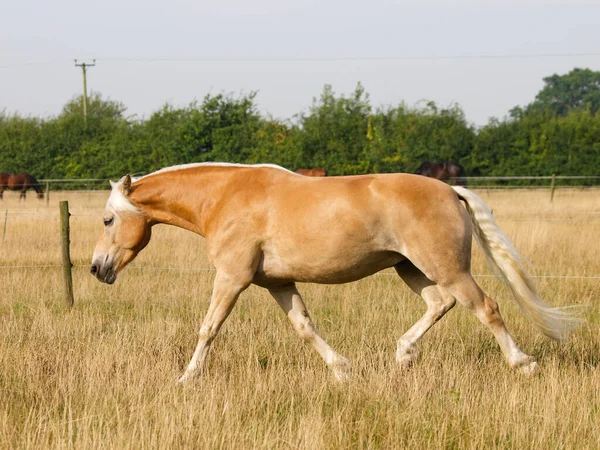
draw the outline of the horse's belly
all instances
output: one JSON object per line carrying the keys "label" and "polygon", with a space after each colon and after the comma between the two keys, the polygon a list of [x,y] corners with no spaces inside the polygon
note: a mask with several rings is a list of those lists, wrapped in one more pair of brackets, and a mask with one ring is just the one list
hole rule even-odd
{"label": "horse's belly", "polygon": [[392,266],[405,259],[400,253],[388,251],[377,251],[362,255],[339,254],[334,257],[328,255],[300,258],[296,256],[287,257],[271,254],[265,254],[259,265],[254,282],[260,285],[267,285],[272,283],[292,281],[331,284],[345,283],[358,280]]}

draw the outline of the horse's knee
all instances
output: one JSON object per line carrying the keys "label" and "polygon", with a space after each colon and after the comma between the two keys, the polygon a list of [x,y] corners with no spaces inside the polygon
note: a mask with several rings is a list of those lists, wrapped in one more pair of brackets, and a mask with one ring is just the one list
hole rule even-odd
{"label": "horse's knee", "polygon": [[199,338],[204,341],[209,342],[213,340],[216,337],[218,330],[215,326],[209,325],[203,325],[200,329],[199,334]]}
{"label": "horse's knee", "polygon": [[300,337],[302,339],[306,341],[310,341],[314,336],[314,326],[310,318],[307,316],[302,315],[302,316],[296,318],[293,322],[293,327],[296,332]]}
{"label": "horse's knee", "polygon": [[427,291],[424,290],[422,295],[428,306],[428,314],[437,322],[451,309],[455,306],[456,300],[453,295],[452,295],[439,286],[430,286]]}
{"label": "horse's knee", "polygon": [[494,314],[498,313],[499,315],[499,305],[494,300],[487,296],[485,296],[484,299],[484,304],[486,309],[486,313]]}
{"label": "horse's knee", "polygon": [[445,300],[434,303],[429,303],[428,308],[427,315],[431,317],[434,322],[438,321],[455,305],[455,301],[452,297],[452,299]]}
{"label": "horse's knee", "polygon": [[439,306],[437,310],[434,315],[434,319],[436,322],[440,320],[448,311],[454,307],[456,303],[456,299],[454,297],[450,296],[445,296],[447,297],[444,297],[443,301]]}
{"label": "horse's knee", "polygon": [[494,300],[487,296],[485,296],[481,313],[482,318],[490,325],[498,324],[502,322],[499,306]]}

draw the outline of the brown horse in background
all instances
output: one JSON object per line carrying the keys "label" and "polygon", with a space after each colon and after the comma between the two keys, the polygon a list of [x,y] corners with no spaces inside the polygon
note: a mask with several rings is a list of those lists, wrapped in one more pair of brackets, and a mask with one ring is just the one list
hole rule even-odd
{"label": "brown horse in background", "polygon": [[415,173],[421,175],[437,179],[443,181],[447,181],[452,185],[467,186],[466,177],[466,172],[463,166],[457,163],[451,162],[443,162],[439,163],[435,162],[426,161],[421,164]]}
{"label": "brown horse in background", "polygon": [[28,173],[23,172],[18,174],[0,173],[0,199],[3,199],[3,193],[5,190],[20,191],[20,195],[19,199],[26,199],[26,190],[31,189],[36,191],[38,199],[44,199],[44,193],[38,181],[33,176]]}
{"label": "brown horse in background", "polygon": [[296,173],[306,176],[319,177],[324,177],[328,175],[326,170],[323,168],[312,168],[310,169],[298,169],[297,168]]}

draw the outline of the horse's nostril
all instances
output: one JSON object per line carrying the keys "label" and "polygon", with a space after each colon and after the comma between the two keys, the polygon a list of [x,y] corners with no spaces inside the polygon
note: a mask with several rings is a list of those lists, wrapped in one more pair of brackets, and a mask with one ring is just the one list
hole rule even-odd
{"label": "horse's nostril", "polygon": [[96,275],[98,271],[98,266],[94,264],[92,264],[90,270],[90,271],[92,275]]}

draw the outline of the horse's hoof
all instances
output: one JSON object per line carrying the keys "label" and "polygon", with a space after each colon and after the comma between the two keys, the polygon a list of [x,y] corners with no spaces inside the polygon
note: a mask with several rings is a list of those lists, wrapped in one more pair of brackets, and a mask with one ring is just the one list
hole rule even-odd
{"label": "horse's hoof", "polygon": [[517,365],[512,366],[516,367],[518,371],[524,375],[529,376],[535,375],[539,371],[539,367],[537,363],[533,357],[528,356]]}
{"label": "horse's hoof", "polygon": [[185,372],[182,376],[181,376],[177,382],[178,385],[181,385],[186,383],[190,381],[193,377],[194,376],[190,373]]}
{"label": "horse's hoof", "polygon": [[351,366],[349,360],[344,357],[340,357],[339,361],[338,361],[332,366],[333,374],[336,380],[340,382],[345,382],[349,380],[350,370]]}
{"label": "horse's hoof", "polygon": [[527,376],[532,376],[539,372],[539,366],[535,360],[531,360],[531,361],[525,364],[521,365],[518,369],[521,373]]}
{"label": "horse's hoof", "polygon": [[405,354],[401,356],[396,358],[399,368],[403,370],[407,370],[413,367],[417,358],[414,356],[409,354]]}
{"label": "horse's hoof", "polygon": [[407,345],[399,344],[398,349],[396,355],[396,360],[398,364],[401,369],[408,369],[412,367],[418,358],[418,350],[415,344]]}

